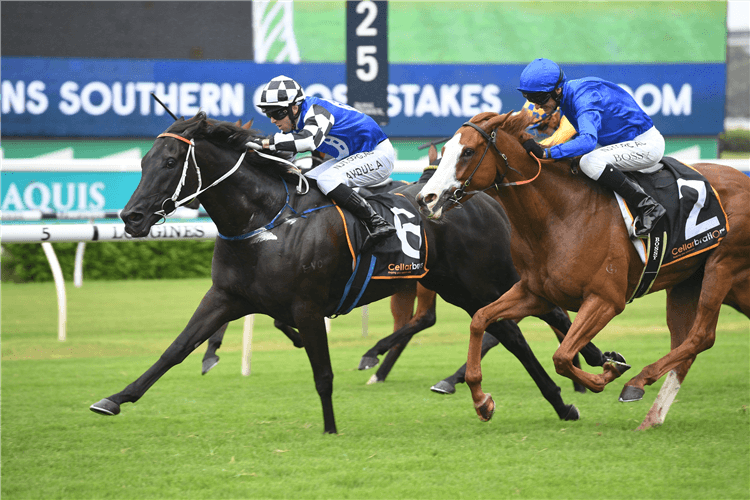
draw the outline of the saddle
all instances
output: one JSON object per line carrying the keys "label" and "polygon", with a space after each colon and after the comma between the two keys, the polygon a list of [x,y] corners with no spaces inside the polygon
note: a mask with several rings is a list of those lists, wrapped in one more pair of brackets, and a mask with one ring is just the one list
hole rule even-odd
{"label": "saddle", "polygon": [[368,234],[366,227],[356,217],[336,206],[345,226],[347,239],[352,257],[352,274],[346,286],[342,297],[334,315],[346,314],[359,305],[359,301],[372,279],[419,279],[426,275],[427,247],[426,236],[418,210],[402,195],[391,193],[382,193],[365,197],[373,209],[396,228],[396,233],[374,245],[367,244]]}
{"label": "saddle", "polygon": [[670,157],[664,157],[661,162],[664,167],[655,173],[625,172],[625,174],[640,185],[646,193],[650,195],[665,208],[666,214],[657,224],[646,240],[635,237],[634,219],[626,203],[619,195],[615,194],[630,237],[644,264],[644,268],[640,282],[629,302],[648,293],[661,268],[715,248],[726,235],[729,228],[727,218],[718,196],[707,180],[697,170]]}

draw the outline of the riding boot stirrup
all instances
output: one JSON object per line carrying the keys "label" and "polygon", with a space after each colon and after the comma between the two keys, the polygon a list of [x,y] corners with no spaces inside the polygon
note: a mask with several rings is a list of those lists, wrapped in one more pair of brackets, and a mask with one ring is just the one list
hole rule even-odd
{"label": "riding boot stirrup", "polygon": [[666,212],[663,206],[646,193],[643,190],[639,185],[627,177],[619,170],[608,164],[598,180],[600,184],[611,189],[622,197],[633,212],[635,221],[635,237],[646,238],[651,231]]}
{"label": "riding boot stirrup", "polygon": [[330,191],[327,195],[342,207],[349,211],[363,222],[367,228],[372,242],[379,241],[395,233],[396,229],[378,214],[374,210],[369,203],[350,187],[342,184]]}

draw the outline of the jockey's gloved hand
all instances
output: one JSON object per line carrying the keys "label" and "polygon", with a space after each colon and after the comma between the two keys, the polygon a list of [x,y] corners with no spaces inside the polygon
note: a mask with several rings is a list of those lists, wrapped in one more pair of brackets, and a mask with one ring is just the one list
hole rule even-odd
{"label": "jockey's gloved hand", "polygon": [[264,149],[261,138],[253,138],[246,143],[247,148],[255,150],[259,150]]}
{"label": "jockey's gloved hand", "polygon": [[533,139],[528,139],[522,144],[527,153],[533,153],[536,158],[540,159],[544,158],[544,151],[541,145]]}

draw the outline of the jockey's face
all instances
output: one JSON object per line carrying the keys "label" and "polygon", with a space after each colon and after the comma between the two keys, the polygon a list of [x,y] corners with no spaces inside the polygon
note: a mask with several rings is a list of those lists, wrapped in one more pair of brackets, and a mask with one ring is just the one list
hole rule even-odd
{"label": "jockey's face", "polygon": [[[543,109],[546,114],[550,114],[558,107],[557,102],[551,96],[545,103],[538,105]],[[555,89],[555,93],[558,98],[561,93],[561,89]]]}
{"label": "jockey's face", "polygon": [[[278,127],[282,133],[288,133],[292,131],[293,127],[291,115],[287,114],[284,118],[280,119],[276,119],[272,117],[269,117],[272,123]],[[296,106],[292,106],[292,112],[295,116],[297,114],[299,107],[295,105]]]}

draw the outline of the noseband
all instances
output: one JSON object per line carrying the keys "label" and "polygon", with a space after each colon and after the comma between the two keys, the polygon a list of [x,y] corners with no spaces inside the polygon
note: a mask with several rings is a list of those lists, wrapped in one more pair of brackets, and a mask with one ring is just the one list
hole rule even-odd
{"label": "noseband", "polygon": [[[454,191],[452,198],[453,202],[457,203],[464,197],[466,188],[470,185],[473,178],[490,148],[491,145],[505,162],[507,169],[514,171],[521,177],[522,174],[510,166],[507,156],[499,150],[496,144],[496,140],[497,134],[495,129],[489,134],[476,124],[471,122],[466,122],[462,125],[474,128],[486,141],[487,145],[479,161],[470,175],[461,187]],[[539,170],[533,178],[522,181],[506,183],[501,182],[506,178],[505,172],[498,180],[497,175],[495,182],[489,187],[484,189],[483,191],[500,188],[501,187],[521,185],[531,182],[536,179],[541,171],[541,162],[535,157],[539,165]]]}

